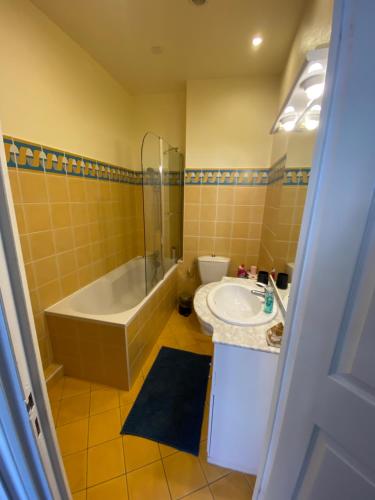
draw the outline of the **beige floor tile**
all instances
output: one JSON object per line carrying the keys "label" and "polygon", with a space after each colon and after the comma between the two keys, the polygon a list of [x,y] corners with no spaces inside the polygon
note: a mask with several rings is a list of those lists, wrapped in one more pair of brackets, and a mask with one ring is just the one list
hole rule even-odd
{"label": "beige floor tile", "polygon": [[[205,488],[199,490],[189,495],[184,497],[184,500],[213,500],[213,497],[209,488],[205,486]],[[236,500],[234,499],[229,499],[229,498],[226,500]]]}
{"label": "beige floor tile", "polygon": [[126,500],[128,499],[126,478],[124,474],[121,476],[93,487],[87,489],[87,500]]}
{"label": "beige floor tile", "polygon": [[83,491],[77,492],[72,494],[73,500],[86,500],[86,490],[81,490]]}
{"label": "beige floor tile", "polygon": [[172,447],[159,443],[159,445],[160,453],[163,458],[171,455],[178,452],[178,450]]}
{"label": "beige floor tile", "polygon": [[114,440],[106,442],[88,449],[87,480],[87,486],[90,487],[102,482],[108,481],[125,473],[123,454],[122,439],[119,438]]}
{"label": "beige floor tile", "polygon": [[144,466],[158,460],[161,458],[158,443],[150,440],[130,435],[124,435],[124,448],[126,467],[126,471],[129,472]]}
{"label": "beige floor tile", "polygon": [[207,463],[207,441],[201,442],[199,458],[203,471],[208,483],[213,482],[230,473],[231,471],[227,469],[214,465]]}
{"label": "beige floor tile", "polygon": [[69,454],[79,452],[87,449],[88,429],[88,419],[82,419],[75,422],[61,426],[57,428],[57,434],[61,452],[62,456]]}
{"label": "beige floor tile", "polygon": [[129,500],[170,500],[170,496],[166,479],[161,461],[158,461],[128,474],[127,476],[129,495]]}
{"label": "beige floor tile", "polygon": [[48,394],[50,402],[51,401],[57,401],[61,399],[62,397],[63,390],[64,384],[64,378],[60,378],[60,379],[53,383],[52,383],[48,389]]}
{"label": "beige floor tile", "polygon": [[123,425],[125,421],[129,414],[132,407],[132,404],[128,404],[130,405],[122,406],[120,408],[121,424]]}
{"label": "beige floor tile", "polygon": [[244,474],[233,472],[228,475],[210,485],[210,489],[213,495],[215,500],[249,500],[251,497],[252,491],[246,479]]}
{"label": "beige floor tile", "polygon": [[60,406],[60,402],[59,400],[55,401],[51,400],[50,401],[51,410],[55,426],[57,425],[58,415]]}
{"label": "beige floor tile", "polygon": [[94,415],[105,411],[119,407],[119,391],[116,389],[105,390],[101,389],[101,390],[91,392],[90,415]]}
{"label": "beige floor tile", "polygon": [[254,490],[254,488],[256,480],[256,476],[248,474],[244,474],[248,482],[251,489]]}
{"label": "beige floor tile", "polygon": [[133,404],[137,397],[142,387],[144,380],[143,376],[141,374],[134,383],[130,391],[119,391],[120,406],[126,406],[130,404]]}
{"label": "beige floor tile", "polygon": [[77,492],[86,488],[86,482],[87,460],[87,452],[85,451],[69,455],[63,458],[64,465],[66,474],[67,474],[69,485],[72,493]]}
{"label": "beige floor tile", "polygon": [[58,417],[58,426],[73,422],[77,420],[86,418],[89,416],[90,400],[90,394],[88,393],[64,399],[60,401],[60,407]]}
{"label": "beige floor tile", "polygon": [[62,394],[62,398],[74,396],[85,393],[90,392],[90,382],[85,381],[69,377],[64,377],[64,385]]}
{"label": "beige floor tile", "polygon": [[200,488],[207,485],[206,480],[200,465],[199,459],[186,453],[179,452],[163,459],[165,469],[169,487],[171,492],[172,498],[176,499],[191,493]]}
{"label": "beige floor tile", "polygon": [[113,387],[102,384],[96,383],[91,383],[91,391],[104,390],[113,390]]}
{"label": "beige floor tile", "polygon": [[177,331],[175,335],[178,345],[183,349],[187,346],[196,342],[196,339],[193,333],[193,332],[180,329],[181,330]]}
{"label": "beige floor tile", "polygon": [[144,364],[142,368],[142,374],[144,378],[146,378],[156,359],[160,350],[160,345],[156,344],[151,351],[151,352]]}
{"label": "beige floor tile", "polygon": [[91,416],[89,419],[89,426],[88,445],[89,447],[120,437],[121,423],[120,410],[118,407],[105,412]]}

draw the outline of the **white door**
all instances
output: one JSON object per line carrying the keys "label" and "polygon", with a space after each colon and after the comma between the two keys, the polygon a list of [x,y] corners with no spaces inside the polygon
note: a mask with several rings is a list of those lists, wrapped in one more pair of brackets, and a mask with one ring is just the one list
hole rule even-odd
{"label": "white door", "polygon": [[279,383],[269,426],[269,440],[253,498],[268,500],[375,500],[375,4],[374,0],[336,0],[327,82],[327,93],[314,161],[298,251],[292,294],[287,315],[285,342],[278,372]]}

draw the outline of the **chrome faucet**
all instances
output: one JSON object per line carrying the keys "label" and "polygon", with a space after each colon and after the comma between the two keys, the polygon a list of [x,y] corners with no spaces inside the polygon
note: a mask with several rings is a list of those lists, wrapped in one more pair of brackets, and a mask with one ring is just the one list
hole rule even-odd
{"label": "chrome faucet", "polygon": [[264,289],[263,291],[251,289],[251,293],[257,296],[259,296],[265,298],[265,296],[267,285],[263,284],[264,283],[257,282],[257,286],[263,287]]}

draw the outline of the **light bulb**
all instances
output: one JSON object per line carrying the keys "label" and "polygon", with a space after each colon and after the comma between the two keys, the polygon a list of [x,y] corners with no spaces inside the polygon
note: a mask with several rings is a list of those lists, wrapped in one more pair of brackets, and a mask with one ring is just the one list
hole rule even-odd
{"label": "light bulb", "polygon": [[303,81],[302,81],[300,85],[305,92],[307,96],[310,101],[318,99],[323,94],[324,88],[324,75],[316,75],[309,77]]}
{"label": "light bulb", "polygon": [[253,47],[259,47],[263,42],[263,38],[260,36],[255,36],[254,38],[253,36],[252,43]]}
{"label": "light bulb", "polygon": [[295,108],[292,106],[290,105],[286,107],[284,111],[285,114],[293,113],[295,112]]}
{"label": "light bulb", "polygon": [[314,100],[322,96],[324,89],[324,83],[318,83],[310,86],[305,89],[306,94],[309,100]]}
{"label": "light bulb", "polygon": [[304,121],[304,125],[307,130],[312,131],[318,128],[319,124],[319,118],[315,117],[306,117]]}
{"label": "light bulb", "polygon": [[280,125],[283,130],[287,132],[294,130],[296,123],[296,116],[294,115],[288,115],[290,116],[285,116],[280,119]]}
{"label": "light bulb", "polygon": [[323,65],[321,63],[317,62],[313,63],[308,67],[308,73],[310,74],[314,72],[321,71],[323,70]]}
{"label": "light bulb", "polygon": [[316,104],[314,105],[310,108],[310,112],[311,111],[315,112],[320,113],[321,109],[321,105],[320,104]]}

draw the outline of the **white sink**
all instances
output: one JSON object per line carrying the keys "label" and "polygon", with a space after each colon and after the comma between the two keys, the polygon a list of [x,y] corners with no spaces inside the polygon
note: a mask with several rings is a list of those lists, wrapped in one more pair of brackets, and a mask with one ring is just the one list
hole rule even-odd
{"label": "white sink", "polygon": [[277,310],[276,300],[274,303],[272,313],[268,314],[263,312],[264,302],[262,298],[251,293],[251,289],[257,289],[244,284],[231,283],[229,282],[220,284],[212,289],[207,296],[207,304],[212,313],[220,319],[228,323],[243,326],[254,326],[264,324],[269,322],[276,316]]}

